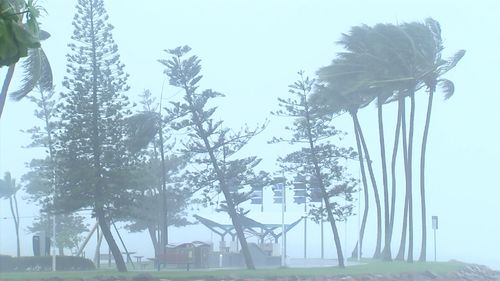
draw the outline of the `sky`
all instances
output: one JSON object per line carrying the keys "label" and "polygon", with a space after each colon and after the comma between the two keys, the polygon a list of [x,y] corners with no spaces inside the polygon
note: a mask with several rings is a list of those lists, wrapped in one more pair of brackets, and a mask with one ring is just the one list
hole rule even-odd
{"label": "sky", "polygon": [[[298,78],[297,71],[303,70],[313,78],[317,69],[330,63],[340,49],[335,43],[350,27],[362,24],[395,23],[421,21],[430,16],[440,22],[445,45],[444,56],[449,56],[461,49],[466,49],[466,55],[446,77],[455,83],[455,95],[446,101],[438,94],[435,100],[427,152],[427,192],[428,216],[437,215],[440,221],[437,233],[438,261],[454,259],[485,264],[500,270],[500,224],[497,217],[500,212],[500,186],[498,176],[500,155],[498,126],[500,114],[496,108],[500,101],[498,79],[500,60],[497,49],[500,44],[498,13],[500,5],[499,1],[398,1],[394,0],[366,1],[267,1],[263,0],[245,1],[172,1],[146,0],[141,2],[126,0],[107,0],[105,4],[122,61],[130,75],[128,96],[133,100],[147,88],[158,97],[163,88],[165,100],[177,98],[181,93],[177,89],[169,87],[158,59],[167,58],[164,50],[183,45],[192,46],[192,52],[202,59],[202,88],[210,88],[225,94],[225,98],[218,101],[218,115],[228,126],[236,128],[245,124],[254,125],[269,121],[268,128],[251,142],[242,154],[257,155],[263,158],[261,169],[272,171],[276,169],[275,159],[291,150],[289,146],[266,144],[272,137],[284,134],[283,128],[289,121],[270,116],[270,111],[277,109],[277,97],[287,97],[287,86]],[[0,124],[0,175],[9,170],[16,179],[26,172],[25,163],[44,151],[22,148],[29,143],[29,136],[21,131],[38,124],[33,114],[34,106],[27,101],[15,102],[8,100]],[[65,73],[67,46],[71,39],[75,0],[47,0],[39,2],[48,12],[41,20],[42,27],[53,36],[42,44],[52,66],[57,92],[64,91],[61,83]],[[8,200],[1,200],[0,205],[0,254],[15,254],[13,225],[8,208]],[[371,105],[359,114],[376,164],[378,140],[375,107]],[[218,241],[216,237],[201,225],[171,230],[171,242],[185,242],[189,240]],[[37,210],[36,206],[22,199],[20,211],[23,240],[22,254],[31,255],[30,234],[26,230]],[[355,244],[358,220],[356,215],[340,226],[343,241],[349,253]],[[147,256],[153,256],[147,236],[140,234],[125,234],[128,247]],[[290,234],[288,254],[292,257],[302,257],[302,225]],[[416,155],[420,144],[426,96],[422,91],[417,98]],[[264,214],[253,208],[250,216],[279,224],[280,207],[270,205]],[[350,119],[341,115],[334,125],[348,133],[342,144],[355,147]],[[309,256],[319,256],[318,226],[309,226]],[[387,106],[385,118],[388,136],[392,136],[396,106]],[[334,258],[334,251],[329,232],[325,230],[325,249],[327,257]],[[286,220],[293,221],[302,215],[301,207],[296,205],[289,209]],[[207,217],[221,221],[225,219],[211,209],[199,211]],[[375,242],[367,236],[365,254],[371,253]],[[432,260],[432,234],[429,229],[428,256]],[[373,212],[368,225],[368,234],[375,231]],[[17,89],[20,69],[10,89]],[[419,250],[419,231],[416,231],[415,252]],[[399,235],[395,235],[393,251],[398,247]],[[356,177],[359,172],[354,164],[350,172]],[[7,69],[1,68],[0,76],[3,80]],[[418,219],[420,209],[414,211]]]}

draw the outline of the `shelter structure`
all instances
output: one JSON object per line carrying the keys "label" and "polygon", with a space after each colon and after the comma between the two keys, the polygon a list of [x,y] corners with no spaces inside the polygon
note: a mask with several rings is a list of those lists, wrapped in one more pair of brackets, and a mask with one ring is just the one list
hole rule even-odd
{"label": "shelter structure", "polygon": [[[245,233],[258,237],[262,244],[266,239],[274,239],[274,243],[278,243],[278,239],[283,235],[282,224],[264,224],[256,221],[246,216],[240,215],[239,218]],[[236,238],[236,232],[232,224],[221,224],[206,218],[202,217],[198,215],[193,215],[197,220],[215,233],[221,237],[221,241],[225,241],[225,236],[227,235],[231,236],[233,242]],[[285,233],[286,233],[295,227],[304,218],[302,217],[290,224],[285,224]]]}

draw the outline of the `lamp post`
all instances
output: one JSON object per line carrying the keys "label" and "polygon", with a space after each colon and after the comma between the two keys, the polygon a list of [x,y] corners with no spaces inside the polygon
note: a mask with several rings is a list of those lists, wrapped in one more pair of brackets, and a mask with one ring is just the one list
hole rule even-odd
{"label": "lamp post", "polygon": [[438,228],[438,216],[432,216],[432,226],[434,234],[434,260],[436,263],[437,259],[437,255],[436,238],[436,231]]}

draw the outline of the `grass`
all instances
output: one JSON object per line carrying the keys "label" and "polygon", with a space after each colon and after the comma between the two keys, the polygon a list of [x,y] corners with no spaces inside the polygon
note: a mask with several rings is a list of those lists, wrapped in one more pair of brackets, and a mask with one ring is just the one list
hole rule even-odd
{"label": "grass", "polygon": [[221,279],[227,277],[270,279],[289,276],[305,277],[320,276],[345,275],[357,275],[379,273],[421,272],[428,271],[438,273],[455,272],[465,265],[458,262],[434,262],[420,263],[418,262],[410,264],[402,262],[389,262],[373,261],[369,263],[361,265],[350,266],[343,269],[335,267],[307,268],[272,268],[260,269],[253,271],[241,269],[213,270],[179,271],[137,271],[122,273],[112,270],[105,270],[78,272],[22,272],[0,273],[0,280],[24,280],[43,279],[56,276],[66,280],[70,279],[87,278],[102,276],[121,276],[129,278],[141,273],[148,273],[153,276],[173,280],[208,279]]}

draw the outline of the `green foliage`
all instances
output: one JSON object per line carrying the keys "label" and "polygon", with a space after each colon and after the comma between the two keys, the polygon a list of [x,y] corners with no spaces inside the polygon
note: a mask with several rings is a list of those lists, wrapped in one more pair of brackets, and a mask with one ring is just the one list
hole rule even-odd
{"label": "green foliage", "polygon": [[[289,86],[289,98],[278,98],[280,109],[272,115],[295,118],[292,125],[284,128],[292,133],[291,138],[275,137],[270,143],[286,142],[297,147],[297,150],[279,158],[278,161],[284,173],[293,175],[295,181],[306,185],[307,200],[312,202],[313,189],[319,189],[319,180],[326,189],[329,201],[329,207],[335,216],[335,220],[343,220],[352,214],[352,194],[356,192],[357,180],[348,177],[346,169],[340,162],[357,157],[357,153],[351,148],[339,147],[329,141],[332,137],[340,140],[345,133],[338,130],[332,125],[332,114],[325,114],[322,106],[310,102],[316,81],[303,76],[303,72],[299,72],[300,79],[293,84]],[[316,222],[326,219],[326,209],[311,204],[310,214]],[[317,173],[316,167],[319,167],[320,174]],[[345,201],[338,198],[345,199],[347,203],[339,203]]]}
{"label": "green foliage", "polygon": [[[245,126],[241,131],[236,131],[223,127],[223,121],[216,121],[214,115],[217,107],[210,107],[209,103],[216,98],[223,97],[223,94],[210,90],[198,91],[198,82],[202,79],[200,61],[197,56],[183,58],[191,49],[187,45],[170,50],[165,50],[171,57],[167,59],[158,60],[167,67],[164,72],[168,76],[171,85],[183,89],[185,93],[183,102],[172,102],[167,111],[172,121],[172,127],[177,130],[184,130],[189,137],[188,141],[182,143],[183,147],[182,152],[187,155],[197,165],[203,168],[189,171],[186,176],[191,185],[202,191],[206,202],[212,202],[213,193],[218,194],[225,189],[233,195],[237,194],[240,189],[249,184],[257,178],[253,171],[254,167],[259,164],[260,159],[254,156],[239,159],[234,156],[255,136],[263,130],[266,126],[261,126],[254,129]],[[250,198],[247,196],[239,196],[240,200],[232,202],[237,205]]]}
{"label": "green foliage", "polygon": [[[57,177],[57,187],[60,191],[56,200],[60,204],[56,207],[62,212],[70,212],[86,207],[105,207],[110,211],[126,206],[133,200],[132,188],[127,176],[131,167],[129,150],[126,145],[126,128],[125,117],[130,114],[128,98],[124,94],[129,88],[126,83],[128,75],[124,71],[124,66],[120,61],[117,47],[111,34],[112,26],[106,22],[108,17],[103,5],[103,1],[79,1],[73,24],[75,28],[72,37],[73,43],[69,44],[71,50],[67,57],[67,73],[62,84],[67,89],[61,95],[62,101],[56,109],[56,118],[62,121],[55,138]],[[90,48],[88,42],[92,42]],[[91,29],[91,19],[93,24]]]}
{"label": "green foliage", "polygon": [[14,64],[22,57],[28,56],[28,49],[38,48],[41,47],[38,34],[39,28],[36,19],[39,14],[39,7],[36,6],[33,0],[29,0],[26,4],[25,2],[21,11],[19,8],[21,1],[17,0],[15,1],[1,0],[0,3],[0,67]]}
{"label": "green foliage", "polygon": [[[71,251],[78,248],[78,247],[83,238],[82,234],[88,231],[88,225],[84,224],[84,220],[85,218],[76,214],[56,214],[56,245],[61,255],[65,247]],[[40,216],[36,218],[31,226],[28,226],[28,231],[34,234],[42,231],[45,232],[48,237],[52,237],[53,223],[52,217],[42,213]]]}
{"label": "green foliage", "polygon": [[[37,257],[31,256],[13,258],[9,256],[2,256],[0,258],[0,272],[8,272],[49,271],[52,269],[52,256]],[[66,256],[56,256],[56,270],[61,271],[81,271],[96,270],[93,262],[88,259],[82,257]]]}
{"label": "green foliage", "polygon": [[187,173],[185,177],[190,186],[202,190],[206,202],[213,203],[213,194],[223,193],[225,201],[221,202],[221,209],[228,212],[240,241],[247,266],[250,270],[255,268],[252,260],[238,215],[238,204],[250,198],[249,194],[239,192],[242,187],[247,185],[257,177],[252,170],[261,162],[257,157],[253,156],[238,159],[235,155],[257,134],[263,130],[265,126],[258,127],[254,129],[245,128],[239,131],[234,131],[229,128],[225,128],[222,121],[218,121],[214,116],[216,108],[209,105],[216,98],[224,96],[220,93],[210,90],[198,91],[198,84],[202,77],[200,61],[197,56],[184,57],[191,50],[188,45],[165,51],[170,58],[159,60],[167,68],[163,71],[169,78],[170,85],[182,89],[184,93],[183,100],[179,102],[171,102],[171,106],[167,110],[173,128],[186,133],[189,138],[181,144],[185,147],[180,151],[192,160],[195,167]]}

